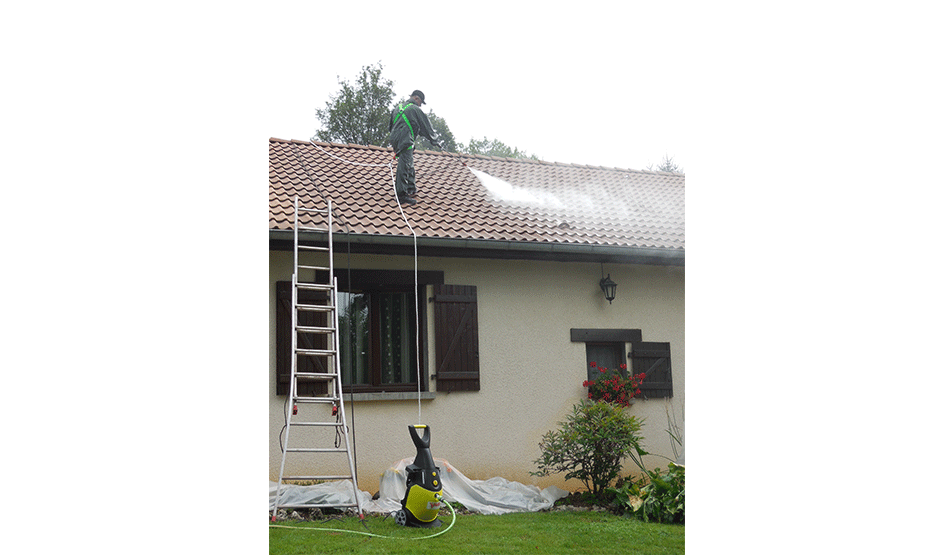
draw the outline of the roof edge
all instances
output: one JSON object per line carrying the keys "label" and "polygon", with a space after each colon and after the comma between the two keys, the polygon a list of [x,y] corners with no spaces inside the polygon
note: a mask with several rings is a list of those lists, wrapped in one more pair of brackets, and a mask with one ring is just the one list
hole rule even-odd
{"label": "roof edge", "polygon": [[[685,266],[685,249],[669,249],[562,243],[546,243],[480,239],[466,239],[427,237],[417,237],[418,255],[452,258],[481,258],[600,262],[620,262],[636,264],[667,266]],[[335,232],[335,243],[348,243],[361,247],[352,252],[412,255],[414,240],[412,236],[350,234]],[[291,230],[269,230],[270,250],[292,250],[295,236]],[[323,242],[327,240],[327,233],[306,233],[299,236],[310,242]]]}

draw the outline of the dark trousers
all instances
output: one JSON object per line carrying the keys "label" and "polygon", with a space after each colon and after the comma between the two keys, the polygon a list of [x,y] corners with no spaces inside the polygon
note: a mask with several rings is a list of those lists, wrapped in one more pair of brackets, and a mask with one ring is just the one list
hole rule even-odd
{"label": "dark trousers", "polygon": [[407,195],[416,193],[416,183],[414,166],[413,161],[413,149],[408,148],[397,154],[397,168],[395,182],[395,187],[398,197],[402,197]]}

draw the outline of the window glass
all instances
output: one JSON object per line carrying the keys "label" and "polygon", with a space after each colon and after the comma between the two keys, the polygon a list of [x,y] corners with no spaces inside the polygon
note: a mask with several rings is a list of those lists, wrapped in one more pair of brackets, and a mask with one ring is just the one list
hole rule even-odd
{"label": "window glass", "polygon": [[416,355],[415,324],[412,296],[402,293],[379,293],[380,325],[381,378],[382,384],[390,384],[415,382],[414,374]]}
{"label": "window glass", "polygon": [[340,353],[342,372],[342,383],[347,385],[354,384],[371,384],[370,367],[370,347],[371,343],[370,330],[370,294],[338,292],[339,316],[339,332]]}
{"label": "window glass", "polygon": [[406,292],[365,292],[355,293],[338,291],[339,313],[339,343],[343,385],[379,386],[401,384],[416,384],[416,329],[414,295]]}
{"label": "window glass", "polygon": [[[617,369],[619,371],[620,365],[625,363],[624,347],[624,343],[586,343],[587,377],[588,380],[596,380],[599,376],[599,368]],[[596,362],[596,368],[589,367],[591,362]],[[620,373],[625,374],[625,370]]]}

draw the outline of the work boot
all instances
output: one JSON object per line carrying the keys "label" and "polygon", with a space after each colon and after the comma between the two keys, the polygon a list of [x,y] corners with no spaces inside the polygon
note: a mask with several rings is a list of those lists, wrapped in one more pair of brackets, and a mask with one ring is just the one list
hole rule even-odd
{"label": "work boot", "polygon": [[400,196],[399,198],[398,196],[399,203],[402,205],[412,205],[417,203],[418,202],[414,199],[407,196]]}

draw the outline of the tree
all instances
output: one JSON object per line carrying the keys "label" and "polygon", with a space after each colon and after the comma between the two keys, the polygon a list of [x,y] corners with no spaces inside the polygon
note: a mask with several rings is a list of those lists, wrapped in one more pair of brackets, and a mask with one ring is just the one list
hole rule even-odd
{"label": "tree", "polygon": [[537,160],[540,159],[534,155],[530,155],[525,151],[521,151],[516,147],[510,147],[497,139],[491,140],[484,136],[482,140],[471,139],[468,147],[462,144],[459,145],[460,151],[465,153],[509,158],[527,158]]}
{"label": "tree", "polygon": [[[381,146],[388,146],[390,116],[394,106],[393,81],[382,77],[383,66],[380,61],[375,65],[364,66],[354,85],[338,78],[342,89],[326,103],[325,108],[315,110],[323,127],[316,132],[317,139],[322,141]],[[471,140],[468,148],[456,140],[445,120],[430,111],[428,117],[443,150],[502,157],[539,159],[516,148],[510,147],[498,140],[490,140],[484,137],[481,141]],[[425,137],[418,137],[415,147],[418,151],[434,148]],[[408,100],[402,99],[396,105],[402,105]]]}
{"label": "tree", "polygon": [[317,115],[323,126],[316,134],[320,141],[382,146],[386,143],[393,92],[393,82],[380,76],[384,66],[379,61],[376,66],[364,66],[354,85],[339,79],[341,89],[339,93],[331,97],[324,110],[317,110]]}
{"label": "tree", "polygon": [[[656,169],[655,171],[669,172],[674,173],[684,173],[684,170],[675,163],[672,156],[664,155],[664,159]],[[646,169],[650,171],[654,171],[652,163]]]}
{"label": "tree", "polygon": [[[451,152],[458,152],[458,147],[455,138],[444,119],[439,117],[432,110],[428,112],[428,117],[433,128],[436,136],[443,150]],[[424,150],[430,149],[432,146],[426,138],[421,136],[418,142],[417,148]]]}

